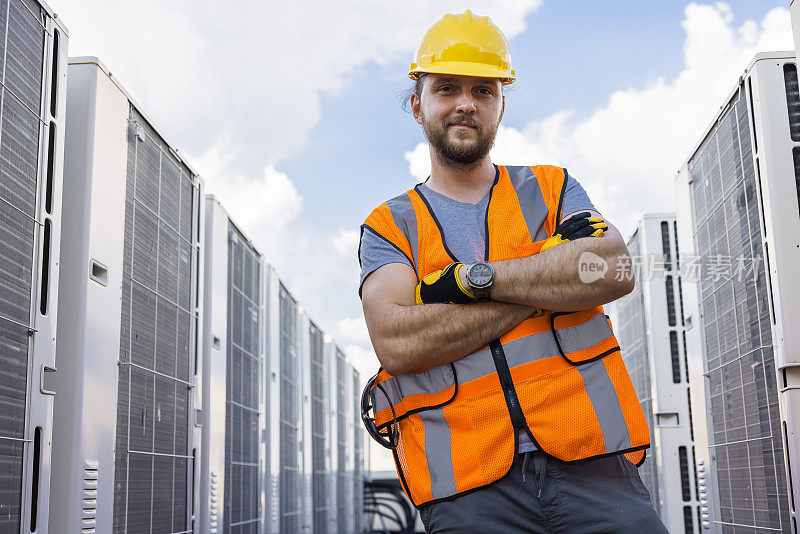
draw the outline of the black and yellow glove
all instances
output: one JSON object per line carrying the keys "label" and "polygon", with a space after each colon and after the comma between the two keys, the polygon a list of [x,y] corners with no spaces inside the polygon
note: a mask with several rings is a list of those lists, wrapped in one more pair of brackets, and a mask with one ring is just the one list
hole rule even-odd
{"label": "black and yellow glove", "polygon": [[415,295],[416,304],[445,303],[465,304],[476,301],[476,299],[469,290],[462,285],[459,276],[460,269],[466,267],[462,262],[454,263],[448,265],[443,269],[435,271],[425,276],[420,283],[416,286]]}
{"label": "black and yellow glove", "polygon": [[603,235],[604,231],[608,229],[608,226],[601,217],[591,217],[589,212],[581,212],[564,221],[557,226],[554,234],[549,238],[545,242],[540,250],[542,252],[549,249],[572,240],[590,236],[599,237]]}

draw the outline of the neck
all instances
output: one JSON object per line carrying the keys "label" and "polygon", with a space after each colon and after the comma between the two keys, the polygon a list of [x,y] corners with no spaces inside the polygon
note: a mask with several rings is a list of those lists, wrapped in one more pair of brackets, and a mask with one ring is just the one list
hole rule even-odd
{"label": "neck", "polygon": [[461,202],[477,203],[486,195],[494,183],[496,171],[488,155],[473,164],[467,165],[455,164],[449,161],[443,161],[440,155],[431,147],[431,175],[426,184],[430,189]]}

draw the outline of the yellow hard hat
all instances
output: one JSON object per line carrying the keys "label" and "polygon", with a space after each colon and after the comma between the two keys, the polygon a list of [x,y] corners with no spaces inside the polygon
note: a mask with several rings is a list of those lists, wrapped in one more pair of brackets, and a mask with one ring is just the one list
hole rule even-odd
{"label": "yellow hard hat", "polygon": [[515,72],[511,68],[511,61],[508,42],[499,28],[487,17],[475,16],[469,11],[459,14],[446,14],[430,27],[422,39],[415,55],[416,61],[410,64],[409,77],[415,80],[423,73],[435,73],[500,78],[504,86],[515,81]]}

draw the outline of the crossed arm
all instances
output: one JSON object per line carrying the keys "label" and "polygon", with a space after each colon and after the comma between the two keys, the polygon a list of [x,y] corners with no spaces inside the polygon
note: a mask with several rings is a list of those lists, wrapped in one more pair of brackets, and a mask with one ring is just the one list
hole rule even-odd
{"label": "crossed arm", "polygon": [[[407,265],[398,263],[384,265],[368,276],[362,287],[362,303],[367,325],[377,356],[385,370],[393,375],[424,369],[457,360],[485,346],[513,328],[539,308],[564,311],[576,311],[607,303],[629,293],[633,288],[633,279],[617,280],[613,273],[628,257],[627,247],[617,229],[610,225],[603,236],[575,240],[530,257],[493,263],[495,278],[490,301],[467,304],[431,304],[415,305],[414,291],[417,281],[413,269]],[[580,279],[578,268],[581,255],[587,252],[595,254],[608,264],[606,276],[592,283],[583,283]]]}

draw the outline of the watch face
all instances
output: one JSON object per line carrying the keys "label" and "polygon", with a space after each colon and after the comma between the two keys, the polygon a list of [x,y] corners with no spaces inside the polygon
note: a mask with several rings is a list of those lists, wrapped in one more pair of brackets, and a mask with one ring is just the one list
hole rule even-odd
{"label": "watch face", "polygon": [[491,267],[484,263],[477,263],[471,267],[468,274],[468,278],[472,286],[481,287],[488,285],[492,281],[493,271]]}

